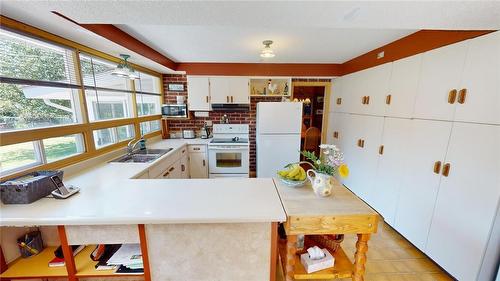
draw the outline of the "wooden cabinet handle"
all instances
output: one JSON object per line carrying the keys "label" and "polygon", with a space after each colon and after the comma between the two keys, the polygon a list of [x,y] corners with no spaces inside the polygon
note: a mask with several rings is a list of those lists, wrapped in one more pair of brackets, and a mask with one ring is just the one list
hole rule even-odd
{"label": "wooden cabinet handle", "polygon": [[168,172],[173,172],[171,171],[175,170],[175,167],[171,167]]}
{"label": "wooden cabinet handle", "polygon": [[231,96],[230,100],[231,98],[231,103],[235,102],[233,100],[233,98],[235,97]]}
{"label": "wooden cabinet handle", "polygon": [[206,162],[204,158],[202,162],[204,167],[205,165],[206,167]]}
{"label": "wooden cabinet handle", "polygon": [[193,148],[193,150],[198,151],[201,149],[199,148],[195,148],[197,147]]}
{"label": "wooden cabinet handle", "polygon": [[443,176],[448,177],[450,169],[450,163],[446,163],[443,167],[442,174]]}
{"label": "wooden cabinet handle", "polygon": [[383,155],[384,149],[384,145],[381,145],[379,148],[379,154],[382,155]]}
{"label": "wooden cabinet handle", "polygon": [[362,104],[366,104],[366,96],[363,96],[362,99]]}
{"label": "wooden cabinet handle", "polygon": [[209,101],[209,96],[206,96],[206,103],[210,102]]}
{"label": "wooden cabinet handle", "polygon": [[336,131],[333,132],[333,137],[337,139],[338,139],[338,132]]}
{"label": "wooden cabinet handle", "polygon": [[441,161],[437,161],[434,163],[434,167],[433,170],[435,174],[439,174],[440,173],[441,165]]}
{"label": "wooden cabinet handle", "polygon": [[361,147],[361,139],[358,139],[357,143],[358,147]]}
{"label": "wooden cabinet handle", "polygon": [[368,105],[370,101],[370,96],[367,96],[366,99],[366,104]]}
{"label": "wooden cabinet handle", "polygon": [[467,89],[463,88],[465,89],[461,89],[459,92],[457,101],[459,102],[457,103],[464,104],[467,92]]}
{"label": "wooden cabinet handle", "polygon": [[167,172],[163,174],[163,177],[165,177],[169,175],[169,172]]}
{"label": "wooden cabinet handle", "polygon": [[185,170],[185,166],[183,163],[181,166],[181,171],[184,172]]}
{"label": "wooden cabinet handle", "polygon": [[362,148],[364,147],[364,140],[360,139],[358,141],[358,146]]}
{"label": "wooden cabinet handle", "polygon": [[391,104],[391,97],[392,97],[390,94],[386,96],[386,104],[389,105]]}
{"label": "wooden cabinet handle", "polygon": [[185,153],[185,150],[182,150],[182,153]]}
{"label": "wooden cabinet handle", "polygon": [[342,101],[342,98],[337,98],[336,103],[337,105],[341,105]]}
{"label": "wooden cabinet handle", "polygon": [[449,93],[448,98],[448,103],[451,104],[455,103],[456,98],[457,94],[457,90],[456,89],[452,89]]}

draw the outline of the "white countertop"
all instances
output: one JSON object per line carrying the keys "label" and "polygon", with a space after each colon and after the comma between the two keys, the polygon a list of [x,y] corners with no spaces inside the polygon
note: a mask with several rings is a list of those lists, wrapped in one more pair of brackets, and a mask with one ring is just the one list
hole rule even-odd
{"label": "white countertop", "polygon": [[[65,184],[72,184],[81,188],[80,193],[66,200],[58,200],[51,198],[44,198],[27,205],[1,205],[0,218],[0,226],[57,225],[101,225],[124,224],[159,224],[182,223],[233,223],[286,221],[286,215],[272,179],[252,179],[232,178],[210,179],[130,179],[158,161],[150,163],[110,163],[104,162],[82,170],[64,179]],[[166,157],[185,144],[207,144],[210,140],[193,139],[189,140],[179,139],[171,139],[149,144],[148,148],[175,148],[161,158]]]}

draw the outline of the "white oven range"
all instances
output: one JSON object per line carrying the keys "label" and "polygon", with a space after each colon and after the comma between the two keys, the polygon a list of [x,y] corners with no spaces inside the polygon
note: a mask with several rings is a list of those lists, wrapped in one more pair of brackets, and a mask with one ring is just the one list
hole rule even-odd
{"label": "white oven range", "polygon": [[213,124],[213,140],[208,144],[209,178],[232,177],[249,177],[249,126],[246,124]]}

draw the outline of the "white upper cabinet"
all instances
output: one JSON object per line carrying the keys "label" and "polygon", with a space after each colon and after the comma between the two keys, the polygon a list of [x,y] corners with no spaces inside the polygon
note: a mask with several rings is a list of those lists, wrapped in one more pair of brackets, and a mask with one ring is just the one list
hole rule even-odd
{"label": "white upper cabinet", "polygon": [[[395,223],[395,228],[418,248],[423,251],[425,247],[431,222],[436,199],[438,193],[441,174],[439,173],[442,168],[451,131],[452,123],[439,121],[419,120],[414,119],[412,123],[410,136],[410,140],[403,151],[405,158],[406,170],[403,176],[403,182],[400,188],[400,192]],[[435,165],[440,162],[439,172],[434,172]]]}
{"label": "white upper cabinet", "polygon": [[407,162],[407,155],[402,151],[405,151],[410,141],[411,127],[412,121],[408,119],[392,118],[385,118],[382,141],[379,150],[379,159],[376,177],[371,195],[371,202],[369,202],[384,218],[389,225],[394,226],[395,219],[400,189]]}
{"label": "white upper cabinet", "polygon": [[417,93],[420,70],[423,54],[419,54],[407,58],[396,61],[393,64],[391,77],[389,85],[389,89],[384,101],[385,109],[385,115],[392,117],[410,118],[412,117],[415,100]]}
{"label": "white upper cabinet", "polygon": [[[363,71],[361,76],[362,80],[360,84],[360,97],[358,97],[362,104],[360,113],[380,116],[384,115],[386,97],[389,91],[389,85],[392,68],[392,63],[387,63]],[[366,96],[365,100],[363,105],[363,96]]]}
{"label": "white upper cabinet", "polygon": [[244,104],[249,104],[250,102],[249,79],[248,77],[232,77],[227,79],[229,79],[229,87],[230,101],[231,103]]}
{"label": "white upper cabinet", "polygon": [[209,79],[208,77],[204,77],[188,76],[187,81],[188,101],[187,99],[188,106],[188,110],[195,111],[207,111],[211,110],[210,104]]}
{"label": "white upper cabinet", "polygon": [[492,124],[500,124],[500,33],[499,31],[470,40],[464,70],[462,81],[457,98],[455,120],[459,121],[485,123]]}
{"label": "white upper cabinet", "polygon": [[211,99],[210,100],[212,104],[219,104],[230,103],[230,94],[229,79],[226,77],[210,77],[210,83],[209,81],[210,89],[210,95]]}
{"label": "white upper cabinet", "polygon": [[414,115],[415,118],[442,120],[453,120],[455,111],[455,105],[461,79],[469,41],[465,41],[440,48],[424,53],[422,63],[418,92],[415,104]]}
{"label": "white upper cabinet", "polygon": [[332,85],[331,97],[329,100],[329,109],[328,107],[329,112],[344,112],[343,101],[342,86],[344,78],[340,77],[334,79]]}
{"label": "white upper cabinet", "polygon": [[249,77],[210,77],[210,87],[211,103],[214,104],[229,104],[227,103],[250,104],[249,93]]}
{"label": "white upper cabinet", "polygon": [[500,196],[500,126],[465,123],[454,123],[445,163],[450,165],[448,176],[442,175],[440,187],[430,231],[426,253],[459,280],[476,280],[488,240],[490,231],[494,221]]}

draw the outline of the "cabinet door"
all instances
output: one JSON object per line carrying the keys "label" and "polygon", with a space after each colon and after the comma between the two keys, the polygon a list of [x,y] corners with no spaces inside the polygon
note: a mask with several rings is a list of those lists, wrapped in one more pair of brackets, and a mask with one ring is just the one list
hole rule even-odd
{"label": "cabinet door", "polygon": [[196,77],[188,76],[187,81],[188,99],[187,101],[188,105],[188,109],[192,111],[207,111],[211,110],[209,101],[210,97],[209,92],[209,81],[208,77]]}
{"label": "cabinet door", "polygon": [[391,118],[385,118],[382,140],[383,150],[379,149],[379,159],[376,177],[371,195],[372,200],[371,204],[384,218],[389,225],[394,226],[396,212],[403,175],[405,172],[407,157],[404,152],[407,148],[409,141],[410,143],[411,120],[407,119]]}
{"label": "cabinet door", "polygon": [[328,120],[327,140],[326,140],[328,144],[334,144],[341,149],[342,149],[341,143],[340,141],[343,135],[342,128],[344,124],[345,120],[345,114],[341,113],[330,113],[328,117],[329,121]]}
{"label": "cabinet door", "polygon": [[220,104],[229,103],[230,101],[230,96],[229,79],[226,77],[210,77],[210,100],[212,104]]}
{"label": "cabinet door", "polygon": [[189,173],[191,178],[208,178],[208,163],[207,158],[205,153],[189,153]]}
{"label": "cabinet door", "polygon": [[461,121],[495,124],[500,124],[500,33],[499,31],[473,39],[469,41],[469,47],[465,64],[464,73],[460,89],[466,89],[465,100],[463,104],[457,104],[456,109],[455,120]]}
{"label": "cabinet door", "polygon": [[393,64],[391,77],[389,85],[389,90],[385,98],[384,104],[385,104],[385,116],[408,118],[412,117],[418,86],[418,84],[422,59],[422,54],[418,54],[407,58],[395,61]]}
{"label": "cabinet door", "polygon": [[444,120],[453,120],[455,110],[456,102],[451,104],[448,101],[449,92],[454,89],[458,90],[464,65],[468,41],[458,43],[440,48],[424,53],[420,75],[420,79],[417,97],[415,104],[414,116],[418,118]]}
{"label": "cabinet door", "polygon": [[392,67],[392,63],[387,63],[382,65],[371,68],[363,71],[362,78],[362,83],[360,84],[361,90],[359,99],[362,99],[362,96],[368,96],[367,103],[361,106],[361,113],[366,114],[382,116],[385,110],[385,100],[389,90],[389,85],[391,74]]}
{"label": "cabinet door", "polygon": [[454,123],[445,163],[450,163],[449,175],[442,177],[426,250],[428,255],[459,280],[476,280],[496,213],[497,206],[500,196],[500,126],[459,123]]}
{"label": "cabinet door", "polygon": [[180,163],[181,177],[183,179],[188,179],[189,177],[189,158],[187,154],[180,159]]}
{"label": "cabinet door", "polygon": [[404,151],[400,152],[405,154],[407,168],[404,174],[403,183],[401,186],[395,222],[395,228],[406,238],[424,252],[436,199],[439,188],[440,174],[432,172],[436,161],[444,161],[452,124],[449,122],[422,120],[412,120],[410,140]]}
{"label": "cabinet door", "polygon": [[343,102],[343,93],[342,91],[344,78],[340,77],[334,79],[331,88],[332,86],[331,92],[331,96],[329,100],[329,112],[344,112]]}
{"label": "cabinet door", "polygon": [[[350,175],[344,182],[355,194],[369,203],[371,199],[370,190],[374,180],[377,168],[378,156],[378,148],[380,144],[383,125],[383,117],[366,116],[356,115],[351,115],[347,125],[351,127],[346,130],[346,141],[344,154],[346,159],[346,163],[350,168]],[[364,141],[361,146],[357,143],[360,139]]]}
{"label": "cabinet door", "polygon": [[365,94],[364,95],[362,84],[363,82],[362,72],[358,72],[349,74],[342,77],[343,81],[342,82],[342,96],[343,94],[342,103],[342,107],[344,108],[344,112],[349,113],[361,113],[363,109],[362,98]]}
{"label": "cabinet door", "polygon": [[226,78],[230,80],[229,81],[230,99],[231,103],[244,104],[249,104],[250,102],[249,80],[248,77],[232,77],[230,78]]}

